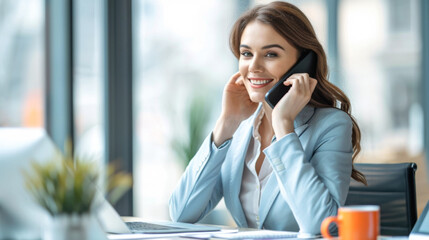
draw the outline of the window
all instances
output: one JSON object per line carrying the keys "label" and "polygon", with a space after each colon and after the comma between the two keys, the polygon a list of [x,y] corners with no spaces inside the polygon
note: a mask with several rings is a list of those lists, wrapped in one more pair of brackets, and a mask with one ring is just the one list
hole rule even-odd
{"label": "window", "polygon": [[[390,17],[393,2],[385,1],[359,1],[359,2],[344,0],[341,5],[339,18],[340,26],[340,48],[343,70],[343,77],[347,80],[346,89],[352,101],[355,114],[362,129],[363,148],[367,152],[372,152],[382,158],[388,153],[420,154],[423,149],[423,135],[419,136],[415,129],[423,129],[422,114],[419,87],[420,74],[419,63],[421,45],[419,41],[420,35],[416,26],[408,28],[408,32],[398,31],[391,27],[393,17]],[[409,22],[417,24],[418,14],[404,13],[395,17],[416,18]],[[409,1],[414,5],[416,5],[416,1]],[[404,4],[410,2],[403,0]]]}
{"label": "window", "polygon": [[422,99],[420,88],[421,84],[420,68],[421,50],[419,19],[419,2],[415,0],[397,0],[393,1],[373,0],[364,0],[358,1],[344,0],[340,2],[339,21],[339,47],[342,76],[346,80],[344,89],[351,100],[353,113],[357,120],[362,132],[362,152],[357,162],[416,162],[420,169],[416,172],[418,212],[421,212],[429,195],[427,184],[423,144],[423,135],[424,131]]}
{"label": "window", "polygon": [[29,1],[21,0],[2,0],[0,3],[0,126],[18,127],[22,126],[35,127],[44,127],[44,71],[45,67],[44,50],[44,1],[40,0]]}
{"label": "window", "polygon": [[[193,101],[205,101],[205,109],[209,109],[210,116],[203,120],[204,126],[200,126],[203,137],[209,134],[220,111],[223,86],[233,73],[239,70],[237,61],[229,49],[229,36],[230,30],[242,7],[238,1],[219,1],[215,0],[201,1],[196,0],[170,1],[149,0],[133,2],[134,66],[134,114],[135,130],[134,191],[135,215],[153,219],[169,219],[168,208],[168,199],[190,159],[183,160],[173,149],[182,144],[189,147],[191,143],[187,130],[190,120],[186,118]],[[248,4],[247,0],[241,3]],[[200,145],[202,141],[194,144]],[[202,120],[204,116],[200,114]],[[224,216],[228,214],[218,214]]]}
{"label": "window", "polygon": [[74,118],[76,152],[87,154],[101,160],[104,160],[104,133],[102,125],[103,111],[103,88],[103,64],[104,52],[103,47],[104,40],[102,39],[103,33],[103,1],[99,0],[91,1],[81,0],[73,1],[74,26],[73,24],[74,58]]}

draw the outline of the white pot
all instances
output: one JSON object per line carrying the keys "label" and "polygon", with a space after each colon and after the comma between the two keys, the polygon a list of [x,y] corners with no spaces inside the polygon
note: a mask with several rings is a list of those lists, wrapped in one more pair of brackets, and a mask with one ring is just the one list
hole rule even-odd
{"label": "white pot", "polygon": [[52,217],[47,225],[45,226],[44,231],[43,240],[80,240],[107,239],[106,235],[101,229],[97,221],[92,215],[88,214],[79,215],[77,214],[73,214],[69,215],[65,214]]}

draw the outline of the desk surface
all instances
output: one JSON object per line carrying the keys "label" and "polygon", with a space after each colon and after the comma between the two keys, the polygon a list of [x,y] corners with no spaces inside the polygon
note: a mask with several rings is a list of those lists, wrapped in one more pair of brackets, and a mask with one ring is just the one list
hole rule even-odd
{"label": "desk surface", "polygon": [[[133,237],[131,233],[131,238],[125,238],[128,236],[123,235],[124,238],[109,238],[110,239],[155,239],[153,238],[160,239],[194,239],[192,240],[199,239],[228,239],[226,238],[219,238],[215,237],[210,233],[192,233],[187,236],[186,232],[181,234],[170,235],[168,236],[166,235],[162,236],[160,235],[151,237],[149,236],[141,238],[138,238],[138,236]],[[228,226],[217,225],[203,224],[199,225],[206,225],[219,227],[226,232],[230,231],[231,232],[260,232],[267,231],[268,235],[271,232],[277,232],[282,233],[282,231],[278,231],[264,230],[248,228],[239,228]],[[391,237],[389,236],[379,236],[377,240],[408,240],[408,236]],[[143,219],[135,217],[122,217],[124,221],[147,221],[147,219]],[[301,235],[300,237],[309,237],[306,239],[325,239],[320,236],[305,236]],[[304,239],[302,238],[297,238],[290,237],[282,239]],[[275,239],[273,238],[281,239],[281,238],[274,236],[268,238]],[[333,238],[337,240],[339,238]]]}

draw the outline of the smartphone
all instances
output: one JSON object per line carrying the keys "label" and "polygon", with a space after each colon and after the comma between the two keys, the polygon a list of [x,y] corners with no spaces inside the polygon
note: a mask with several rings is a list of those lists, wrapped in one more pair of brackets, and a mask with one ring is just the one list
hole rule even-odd
{"label": "smartphone", "polygon": [[266,93],[265,98],[266,101],[273,109],[280,100],[289,90],[291,86],[285,86],[283,83],[292,75],[296,73],[308,73],[310,77],[315,77],[317,58],[316,54],[312,51],[308,51],[303,53],[296,63],[282,76],[279,82],[278,82]]}

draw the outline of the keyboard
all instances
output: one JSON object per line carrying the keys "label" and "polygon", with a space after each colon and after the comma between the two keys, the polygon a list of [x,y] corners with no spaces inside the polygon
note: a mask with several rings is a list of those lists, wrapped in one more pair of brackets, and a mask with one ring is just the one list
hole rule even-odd
{"label": "keyboard", "polygon": [[126,224],[131,231],[134,232],[146,231],[157,230],[168,230],[181,229],[181,228],[163,225],[154,224],[145,222],[126,222]]}

